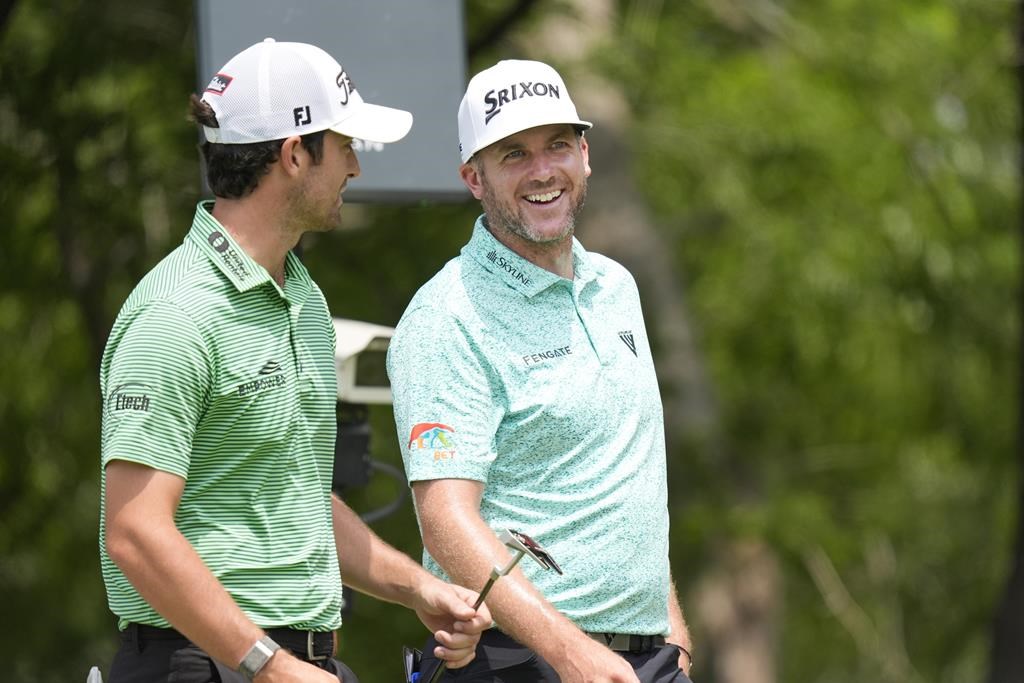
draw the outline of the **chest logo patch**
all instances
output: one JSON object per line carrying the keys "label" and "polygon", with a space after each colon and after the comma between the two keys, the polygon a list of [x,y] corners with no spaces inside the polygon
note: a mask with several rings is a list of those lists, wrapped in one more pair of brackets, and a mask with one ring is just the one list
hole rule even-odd
{"label": "chest logo patch", "polygon": [[524,355],[522,358],[523,362],[528,366],[549,360],[566,356],[573,354],[570,345],[536,353]]}
{"label": "chest logo patch", "polygon": [[434,460],[445,460],[454,458],[456,453],[454,435],[455,430],[450,426],[439,423],[417,423],[411,430],[408,446],[410,453],[414,455],[418,453],[431,454]]}
{"label": "chest logo patch", "polygon": [[618,336],[634,355],[637,356],[636,346],[634,336],[631,330],[626,330],[618,332]]}
{"label": "chest logo patch", "polygon": [[258,377],[251,381],[243,383],[237,386],[237,393],[239,397],[244,397],[282,386],[286,383],[286,378],[279,363],[275,361],[267,361],[258,372]]}

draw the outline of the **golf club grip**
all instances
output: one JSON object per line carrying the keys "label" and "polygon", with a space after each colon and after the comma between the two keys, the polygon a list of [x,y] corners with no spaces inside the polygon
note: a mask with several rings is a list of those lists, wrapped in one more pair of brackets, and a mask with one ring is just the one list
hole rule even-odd
{"label": "golf club grip", "polygon": [[429,683],[437,683],[443,675],[447,669],[446,662],[441,660],[438,666],[435,670],[430,679]]}
{"label": "golf club grip", "polygon": [[485,585],[479,594],[477,599],[473,606],[474,610],[478,609],[482,604],[486,596],[493,585],[496,579],[495,577],[491,577]]}
{"label": "golf club grip", "polygon": [[[489,591],[494,584],[497,577],[491,576],[479,594],[479,596],[473,606],[474,610],[478,609],[482,604]],[[440,660],[439,665],[431,676],[429,683],[437,683],[443,675],[447,669],[446,661]]]}

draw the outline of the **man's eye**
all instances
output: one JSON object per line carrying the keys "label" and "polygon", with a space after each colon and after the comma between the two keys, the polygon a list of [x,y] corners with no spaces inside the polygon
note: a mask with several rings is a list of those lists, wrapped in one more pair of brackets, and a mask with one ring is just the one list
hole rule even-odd
{"label": "man's eye", "polygon": [[522,157],[524,153],[520,150],[514,150],[506,153],[505,159],[517,159]]}

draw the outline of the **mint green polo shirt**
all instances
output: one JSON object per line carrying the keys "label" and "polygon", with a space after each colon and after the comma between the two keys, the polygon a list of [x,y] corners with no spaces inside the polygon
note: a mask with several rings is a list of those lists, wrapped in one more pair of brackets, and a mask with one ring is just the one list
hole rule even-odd
{"label": "mint green polo shirt", "polygon": [[[103,401],[101,451],[103,469],[102,504],[105,510],[105,467],[114,458],[139,463],[181,477],[186,483],[175,518],[178,528],[245,613],[261,627],[283,626],[322,631],[339,627],[342,589],[332,525],[330,492],[336,424],[335,407],[334,330],[325,300],[300,260],[288,254],[284,289],[239,247],[210,213],[212,203],[202,202],[185,241],[142,279],[121,309],[111,332],[102,360],[100,378]],[[164,627],[170,624],[148,605],[106,554],[102,512],[99,554],[110,607],[123,629],[130,621]]]}
{"label": "mint green polo shirt", "polygon": [[[552,604],[586,631],[668,635],[669,579],[667,494],[663,418],[659,390],[634,278],[620,265],[573,242],[575,278],[569,281],[534,265],[500,244],[486,229],[480,217],[464,250],[416,293],[398,325],[387,355],[396,421],[408,481],[455,478],[484,482],[481,516],[492,529],[511,528],[530,535],[547,548],[566,573],[561,576],[524,558],[519,566]],[[426,552],[423,564],[439,577],[445,574]]]}

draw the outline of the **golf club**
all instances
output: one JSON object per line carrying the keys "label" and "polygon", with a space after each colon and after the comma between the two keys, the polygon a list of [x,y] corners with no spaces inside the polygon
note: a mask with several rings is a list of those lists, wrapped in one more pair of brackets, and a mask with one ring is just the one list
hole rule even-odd
{"label": "golf club", "polygon": [[[514,552],[513,556],[505,566],[494,566],[487,581],[474,605],[474,609],[479,608],[488,593],[496,581],[501,577],[506,575],[517,565],[524,555],[528,555],[545,570],[554,570],[559,574],[563,574],[562,570],[548,552],[538,543],[526,534],[510,529],[504,529],[498,534],[498,538],[503,544]],[[446,662],[441,661],[430,678],[430,683],[437,683],[447,669]]]}

